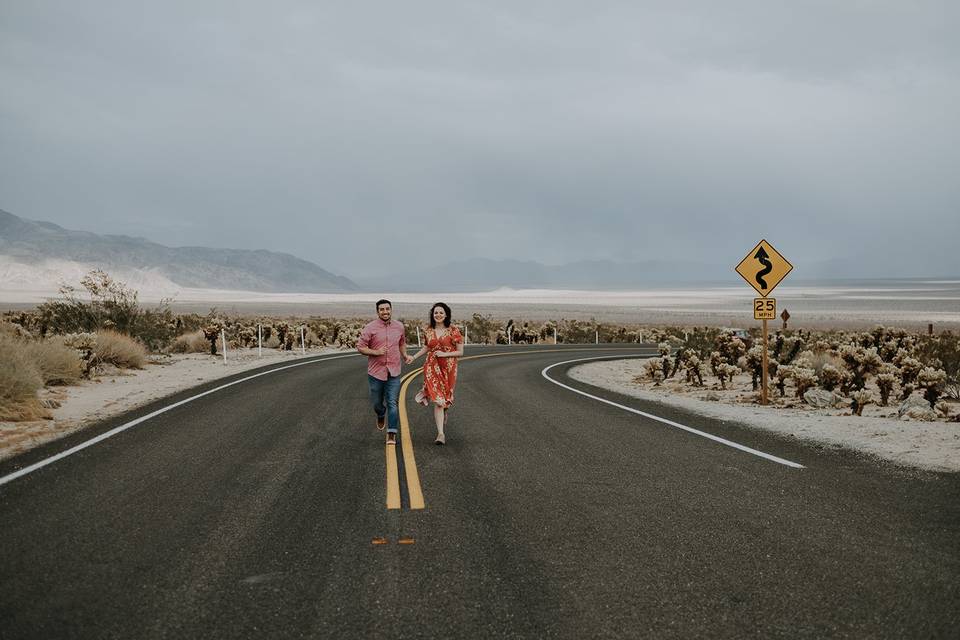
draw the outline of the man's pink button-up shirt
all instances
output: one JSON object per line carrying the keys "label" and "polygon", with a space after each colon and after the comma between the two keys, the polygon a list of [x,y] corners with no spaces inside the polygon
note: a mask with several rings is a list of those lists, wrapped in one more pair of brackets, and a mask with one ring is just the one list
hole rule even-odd
{"label": "man's pink button-up shirt", "polygon": [[368,373],[375,378],[385,381],[390,376],[399,376],[401,371],[401,359],[400,346],[405,344],[405,330],[403,324],[395,320],[386,323],[378,318],[365,326],[358,341],[357,346],[377,350],[387,346],[386,354],[382,356],[368,356]]}

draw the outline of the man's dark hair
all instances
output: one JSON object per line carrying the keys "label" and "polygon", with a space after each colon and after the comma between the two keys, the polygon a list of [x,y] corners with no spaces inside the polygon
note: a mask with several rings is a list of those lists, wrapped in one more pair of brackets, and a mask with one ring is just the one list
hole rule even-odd
{"label": "man's dark hair", "polygon": [[444,322],[444,327],[450,327],[452,314],[449,306],[442,302],[437,302],[431,307],[429,320],[431,328],[436,328],[436,322],[433,316],[434,310],[438,307],[442,307],[446,314]]}
{"label": "man's dark hair", "polygon": [[383,304],[387,304],[388,305],[392,308],[392,304],[389,300],[385,299],[381,299],[376,302],[375,309],[377,311],[379,311],[379,306]]}

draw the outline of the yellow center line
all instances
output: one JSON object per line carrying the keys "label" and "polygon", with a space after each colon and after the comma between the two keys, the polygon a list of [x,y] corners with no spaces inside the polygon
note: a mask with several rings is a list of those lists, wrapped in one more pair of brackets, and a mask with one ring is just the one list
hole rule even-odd
{"label": "yellow center line", "polygon": [[420,481],[415,459],[413,441],[406,410],[406,396],[407,388],[413,380],[422,370],[421,368],[409,373],[401,387],[399,403],[400,424],[403,454],[407,486],[411,509],[423,509],[425,505]]}
{"label": "yellow center line", "polygon": [[[398,407],[399,411],[401,439],[408,492],[410,500],[410,509],[425,509],[425,504],[415,458],[412,434],[406,410],[406,396],[408,387],[415,377],[421,374],[423,369],[419,368],[405,375],[402,379]],[[398,465],[396,455],[396,446],[385,444],[387,496],[387,509],[401,509]],[[607,348],[551,349],[528,350],[506,353],[499,353],[460,357],[459,361],[492,357],[536,353],[587,351],[621,350],[625,347],[605,347]]]}

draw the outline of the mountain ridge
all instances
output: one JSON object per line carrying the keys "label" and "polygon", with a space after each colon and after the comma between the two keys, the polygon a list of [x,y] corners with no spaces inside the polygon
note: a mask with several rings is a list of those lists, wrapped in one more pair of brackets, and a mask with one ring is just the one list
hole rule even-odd
{"label": "mountain ridge", "polygon": [[0,209],[0,254],[21,265],[37,267],[55,261],[84,265],[111,271],[152,273],[161,276],[175,286],[214,289],[311,293],[356,292],[360,287],[348,278],[334,274],[311,262],[289,254],[265,250],[223,249],[198,246],[168,247],[143,238],[70,230],[53,223],[27,220]]}

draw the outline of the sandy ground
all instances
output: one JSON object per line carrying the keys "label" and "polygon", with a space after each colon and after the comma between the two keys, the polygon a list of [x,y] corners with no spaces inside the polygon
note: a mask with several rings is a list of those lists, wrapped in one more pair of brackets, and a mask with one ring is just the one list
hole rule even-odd
{"label": "sandy ground", "polygon": [[[903,421],[897,419],[897,406],[881,407],[867,405],[863,416],[841,415],[850,412],[839,409],[812,409],[793,400],[786,401],[790,406],[747,404],[732,404],[744,400],[744,393],[732,390],[723,391],[711,386],[695,388],[683,383],[666,383],[659,387],[644,388],[632,380],[642,374],[645,359],[588,362],[570,370],[570,376],[577,380],[626,395],[684,409],[713,418],[738,422],[752,428],[772,431],[805,441],[852,449],[902,465],[926,470],[960,472],[960,423]],[[719,402],[702,399],[710,393],[720,397]]]}
{"label": "sandy ground", "polygon": [[[655,288],[633,291],[595,291],[504,288],[485,292],[306,294],[179,289],[172,294],[174,312],[207,314],[212,306],[229,315],[266,315],[297,317],[369,318],[376,298],[387,297],[393,301],[395,316],[401,320],[426,319],[431,303],[441,299],[452,306],[455,322],[478,313],[502,320],[511,319],[538,322],[565,319],[617,324],[656,326],[720,326],[741,327],[760,326],[752,317],[753,290],[745,285],[679,288]],[[776,291],[778,313],[787,309],[791,315],[790,327],[803,329],[868,328],[880,323],[890,326],[923,330],[932,322],[936,331],[960,330],[960,282],[952,280],[904,283],[794,286],[783,284]],[[0,310],[26,310],[55,295],[55,291],[11,290],[0,287]],[[140,301],[156,301],[157,292],[141,291]]]}
{"label": "sandy ground", "polygon": [[46,388],[40,395],[41,399],[52,400],[60,404],[59,408],[51,409],[53,420],[18,422],[0,422],[0,461],[39,445],[65,436],[86,426],[202,383],[266,365],[280,363],[330,353],[351,353],[333,348],[307,349],[305,357],[300,351],[282,352],[266,349],[262,358],[258,357],[256,349],[229,351],[226,364],[221,357],[204,354],[182,354],[151,358],[151,363],[141,370],[117,371],[74,386]]}

